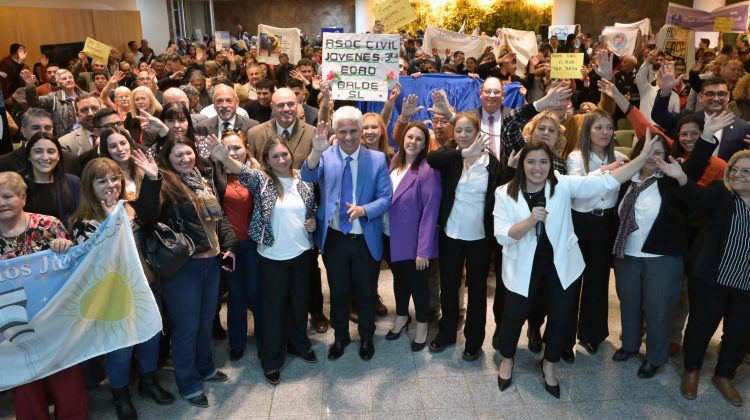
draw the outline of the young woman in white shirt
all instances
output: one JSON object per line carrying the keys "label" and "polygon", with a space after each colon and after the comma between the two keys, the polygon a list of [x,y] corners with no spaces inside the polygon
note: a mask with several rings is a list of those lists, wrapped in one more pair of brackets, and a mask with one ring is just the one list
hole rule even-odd
{"label": "young woman in white shirt", "polygon": [[558,399],[560,394],[555,368],[566,342],[566,335],[575,321],[573,315],[577,288],[572,286],[583,271],[584,263],[572,225],[571,204],[573,198],[591,198],[616,189],[639,170],[650,153],[654,140],[648,139],[642,156],[608,174],[581,177],[556,174],[552,169],[553,153],[546,144],[536,141],[528,142],[520,152],[519,161],[521,166],[511,181],[495,191],[494,220],[494,233],[497,240],[503,247],[502,278],[507,291],[501,330],[501,353],[503,357],[498,374],[498,385],[501,391],[511,385],[514,358],[521,330],[531,307],[536,299],[545,299],[548,326],[544,357],[541,363],[546,390]]}
{"label": "young woman in white shirt", "polygon": [[[611,190],[600,196],[587,199],[574,199],[572,206],[573,225],[586,266],[581,276],[579,285],[581,289],[577,331],[578,338],[582,346],[591,354],[598,352],[599,344],[609,336],[608,326],[608,306],[609,276],[612,259],[611,252],[617,224],[616,206],[618,194],[617,190]],[[579,148],[568,155],[566,162],[569,175],[577,175],[600,174],[604,171],[612,171],[627,163],[628,159],[624,154],[615,151],[614,130],[614,121],[610,114],[597,109],[586,116],[580,132]],[[569,342],[571,349],[576,339],[576,326],[570,331]]]}

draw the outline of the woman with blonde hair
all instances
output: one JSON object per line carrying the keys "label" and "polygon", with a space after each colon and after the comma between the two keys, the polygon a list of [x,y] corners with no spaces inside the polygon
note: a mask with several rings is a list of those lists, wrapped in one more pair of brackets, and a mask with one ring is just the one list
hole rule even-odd
{"label": "woman with blonde hair", "polygon": [[732,91],[732,100],[728,105],[728,109],[736,115],[744,120],[750,120],[750,74],[744,74],[738,81]]}
{"label": "woman with blonde hair", "polygon": [[134,115],[138,115],[142,111],[159,118],[162,109],[162,105],[158,101],[151,90],[151,89],[145,86],[139,86],[132,90],[133,101],[132,99],[131,113]]}

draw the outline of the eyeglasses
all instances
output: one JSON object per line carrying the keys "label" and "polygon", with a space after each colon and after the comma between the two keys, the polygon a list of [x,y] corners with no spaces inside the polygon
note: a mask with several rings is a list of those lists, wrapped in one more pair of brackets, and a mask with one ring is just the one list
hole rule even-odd
{"label": "eyeglasses", "polygon": [[94,128],[101,129],[107,129],[112,128],[121,127],[125,126],[123,121],[117,121],[115,122],[107,123],[96,127]]}
{"label": "eyeglasses", "polygon": [[700,136],[701,132],[700,130],[694,130],[690,131],[685,131],[679,132],[679,137],[696,137]]}
{"label": "eyeglasses", "polygon": [[482,89],[482,92],[488,95],[499,95],[503,94],[504,91],[503,90],[493,89]]}
{"label": "eyeglasses", "polygon": [[750,168],[741,168],[734,166],[729,169],[729,174],[731,177],[738,178],[746,178],[744,179],[750,178]]}
{"label": "eyeglasses", "polygon": [[720,99],[724,99],[728,97],[729,96],[729,92],[724,91],[716,92],[710,91],[708,92],[703,92],[702,94],[708,99],[712,99],[716,97]]}

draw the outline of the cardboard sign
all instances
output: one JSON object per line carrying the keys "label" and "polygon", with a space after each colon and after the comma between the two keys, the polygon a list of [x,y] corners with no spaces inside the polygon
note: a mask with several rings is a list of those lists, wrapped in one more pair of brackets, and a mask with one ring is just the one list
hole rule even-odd
{"label": "cardboard sign", "polygon": [[400,35],[390,35],[338,33],[323,33],[323,44],[322,73],[324,79],[330,83],[333,98],[344,100],[373,101],[385,102],[388,97],[389,83],[397,83],[400,43]]}
{"label": "cardboard sign", "polygon": [[258,24],[257,51],[257,59],[269,64],[279,64],[279,56],[282,52],[288,55],[290,63],[297,63],[301,57],[301,43],[300,39],[301,33],[300,29],[296,28],[280,28],[262,24]]}
{"label": "cardboard sign", "polygon": [[551,56],[551,68],[550,77],[554,79],[582,79],[583,77],[581,70],[583,65],[584,53],[553,53]]}
{"label": "cardboard sign", "polygon": [[[721,32],[745,32],[747,29],[748,17],[750,14],[750,1],[745,1],[733,4],[715,9],[709,12],[670,2],[668,5],[665,23],[671,25],[682,28],[693,29],[697,31],[719,31],[716,26],[718,17],[731,20],[731,25],[728,31],[721,30]],[[726,20],[718,23],[722,28],[726,29]]]}
{"label": "cardboard sign", "polygon": [[88,37],[85,42],[83,52],[88,56],[94,59],[99,60],[102,64],[106,65],[108,63],[110,52],[112,48],[105,44]]}
{"label": "cardboard sign", "polygon": [[416,20],[417,16],[409,0],[384,0],[374,5],[374,15],[376,20],[380,20],[384,26],[384,31],[388,33],[392,32]]}
{"label": "cardboard sign", "polygon": [[732,17],[716,17],[713,28],[713,32],[721,32],[723,33],[732,31],[733,21]]}

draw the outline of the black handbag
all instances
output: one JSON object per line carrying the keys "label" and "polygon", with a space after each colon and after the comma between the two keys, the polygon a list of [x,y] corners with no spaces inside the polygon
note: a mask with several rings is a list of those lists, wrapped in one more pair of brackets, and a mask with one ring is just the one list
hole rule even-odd
{"label": "black handbag", "polygon": [[164,223],[158,222],[156,224],[149,226],[149,231],[145,236],[144,248],[147,262],[155,274],[160,277],[170,277],[177,273],[191,257],[196,249],[193,240],[187,235],[183,233],[183,222],[178,207],[173,203],[175,218],[176,230]]}

